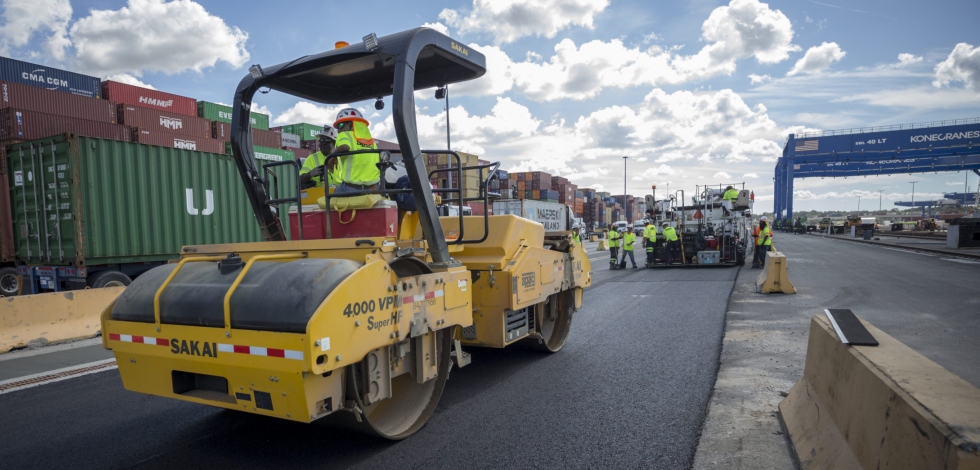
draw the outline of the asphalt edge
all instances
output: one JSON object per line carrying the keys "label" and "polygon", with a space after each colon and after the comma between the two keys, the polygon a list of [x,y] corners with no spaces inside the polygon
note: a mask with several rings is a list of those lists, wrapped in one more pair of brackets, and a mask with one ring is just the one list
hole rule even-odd
{"label": "asphalt edge", "polygon": [[911,252],[924,252],[943,255],[947,256],[972,260],[980,260],[980,255],[969,254],[965,253],[951,253],[947,251],[924,248],[914,248],[897,245],[890,245],[871,241],[834,237],[823,234],[811,234],[806,235],[835,240],[838,240],[894,249]]}

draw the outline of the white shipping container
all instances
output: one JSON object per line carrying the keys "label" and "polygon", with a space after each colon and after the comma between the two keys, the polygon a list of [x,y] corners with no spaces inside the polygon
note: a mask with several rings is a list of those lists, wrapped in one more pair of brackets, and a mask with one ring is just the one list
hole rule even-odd
{"label": "white shipping container", "polygon": [[282,147],[301,148],[301,143],[300,136],[295,134],[287,133],[281,133],[282,137]]}
{"label": "white shipping container", "polygon": [[512,200],[498,200],[493,203],[493,215],[516,215],[542,224],[546,231],[570,231],[568,211],[568,205],[527,199],[523,200],[514,199]]}

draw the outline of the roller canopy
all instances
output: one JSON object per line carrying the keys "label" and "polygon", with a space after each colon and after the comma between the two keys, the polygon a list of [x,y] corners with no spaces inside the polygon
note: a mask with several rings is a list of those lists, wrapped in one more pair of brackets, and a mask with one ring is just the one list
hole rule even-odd
{"label": "roller canopy", "polygon": [[372,52],[360,43],[264,68],[262,77],[255,81],[257,85],[321,103],[335,104],[350,103],[392,95],[395,72],[394,68],[397,57],[411,57],[417,52],[414,89],[419,90],[478,78],[486,73],[486,61],[482,54],[429,28],[418,28],[378,38],[378,51]]}

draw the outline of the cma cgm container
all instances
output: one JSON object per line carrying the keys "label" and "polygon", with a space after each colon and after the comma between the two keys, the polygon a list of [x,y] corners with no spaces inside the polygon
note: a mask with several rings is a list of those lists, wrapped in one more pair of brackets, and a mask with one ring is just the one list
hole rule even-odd
{"label": "cma cgm container", "polygon": [[[197,114],[199,117],[218,122],[231,123],[233,111],[231,107],[215,103],[203,101],[197,101]],[[269,130],[269,116],[261,113],[251,112],[250,117],[251,125],[252,129],[265,130]]]}
{"label": "cma cgm container", "polygon": [[156,109],[125,104],[118,104],[117,109],[120,124],[157,131],[168,132],[199,137],[211,137],[211,124],[207,119],[162,111]]}
{"label": "cma cgm container", "polygon": [[137,143],[176,148],[180,149],[214,153],[224,153],[224,142],[211,138],[186,135],[141,128],[133,128],[131,140]]}
{"label": "cma cgm container", "polygon": [[40,88],[84,96],[92,98],[101,98],[100,78],[75,73],[21,61],[0,56],[0,80],[19,83]]}
{"label": "cma cgm container", "polygon": [[12,108],[0,109],[0,141],[21,140],[31,140],[69,132],[87,136],[126,141],[130,140],[128,126],[75,118],[55,114],[51,114]]}
{"label": "cma cgm container", "polygon": [[135,86],[113,81],[103,81],[102,85],[103,97],[118,104],[129,104],[137,106],[141,106],[174,113],[192,116],[197,116],[197,105],[194,99],[159,91]]}
{"label": "cma cgm container", "polygon": [[111,101],[64,93],[7,81],[0,81],[0,108],[15,108],[65,116],[109,123],[116,123],[116,109]]}
{"label": "cma cgm container", "polygon": [[[261,241],[261,236],[233,157],[225,155],[74,136],[69,134],[12,145],[9,154],[11,193],[18,269],[25,278],[25,288],[33,292],[103,286],[109,283],[128,284],[129,279],[161,263],[177,258],[183,245]],[[295,170],[283,166],[275,170],[282,188],[295,187]],[[25,156],[22,163],[18,157],[22,150]]]}

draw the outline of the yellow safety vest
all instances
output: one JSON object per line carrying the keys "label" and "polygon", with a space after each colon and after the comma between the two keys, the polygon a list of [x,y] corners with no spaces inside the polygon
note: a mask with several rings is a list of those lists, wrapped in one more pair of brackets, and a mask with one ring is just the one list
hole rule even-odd
{"label": "yellow safety vest", "polygon": [[576,231],[573,235],[573,240],[578,244],[582,243],[581,242],[579,232]]}
{"label": "yellow safety vest", "polygon": [[[321,153],[323,152],[318,152],[306,158],[301,169],[300,174],[306,174],[323,165],[327,157]],[[328,182],[331,187],[337,186],[342,180],[340,175],[341,173],[341,162],[337,160],[337,164],[334,169],[328,173]],[[315,176],[310,179],[315,182],[315,187],[323,187],[322,179],[318,176]]]}
{"label": "yellow safety vest", "polygon": [[635,236],[632,232],[628,232],[624,234],[624,250],[629,251],[633,251],[633,244],[635,240]]}
{"label": "yellow safety vest", "polygon": [[737,190],[733,189],[732,190],[728,190],[724,193],[723,198],[723,200],[736,200],[738,197],[739,192]]}
{"label": "yellow safety vest", "polygon": [[678,239],[676,232],[674,228],[669,226],[663,229],[663,233],[667,241],[677,241]]}
{"label": "yellow safety vest", "polygon": [[644,228],[643,237],[651,241],[656,241],[657,231],[656,226],[651,225]]}
{"label": "yellow safety vest", "polygon": [[[341,178],[343,182],[368,186],[378,184],[380,180],[380,171],[377,165],[380,161],[380,153],[366,153],[340,157],[342,168]],[[353,131],[339,132],[335,147],[347,145],[351,151],[377,149],[377,145],[371,135],[367,125],[359,121],[353,121]]]}
{"label": "yellow safety vest", "polygon": [[619,242],[618,241],[620,237],[618,233],[619,232],[612,231],[610,232],[609,233],[609,244],[610,248],[615,248],[619,246]]}
{"label": "yellow safety vest", "polygon": [[772,244],[772,232],[769,226],[764,227],[766,228],[761,229],[756,240],[756,245],[764,245],[768,246]]}

